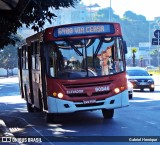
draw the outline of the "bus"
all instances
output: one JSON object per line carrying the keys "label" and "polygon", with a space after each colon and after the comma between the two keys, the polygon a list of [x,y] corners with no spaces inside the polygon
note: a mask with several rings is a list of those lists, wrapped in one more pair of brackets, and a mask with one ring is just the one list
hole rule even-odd
{"label": "bus", "polygon": [[114,113],[114,109],[124,107],[129,105],[128,96],[128,91],[126,75],[126,68],[125,55],[127,52],[126,42],[123,40],[121,28],[119,23],[103,22],[87,22],[85,23],[81,23],[69,24],[51,27],[44,30],[25,39],[18,48],[18,64],[20,88],[21,95],[26,101],[28,112],[45,112],[46,116],[46,121],[49,122],[55,121],[61,114],[72,113],[79,111],[84,111],[101,110],[103,118],[108,119],[113,117]]}

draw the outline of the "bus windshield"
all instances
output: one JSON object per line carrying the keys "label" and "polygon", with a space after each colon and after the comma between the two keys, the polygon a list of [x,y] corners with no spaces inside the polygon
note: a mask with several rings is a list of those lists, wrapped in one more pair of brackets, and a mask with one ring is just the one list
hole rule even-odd
{"label": "bus windshield", "polygon": [[48,72],[50,76],[55,77],[61,79],[76,79],[94,77],[104,76],[108,75],[112,75],[124,71],[125,65],[123,47],[123,42],[121,37],[100,37],[102,38],[97,37],[99,38],[79,39],[66,39],[59,41],[55,41],[48,45]]}

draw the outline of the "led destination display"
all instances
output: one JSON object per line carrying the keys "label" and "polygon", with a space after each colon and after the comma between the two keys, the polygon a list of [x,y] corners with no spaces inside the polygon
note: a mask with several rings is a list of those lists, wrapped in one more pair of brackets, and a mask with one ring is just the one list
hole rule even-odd
{"label": "led destination display", "polygon": [[85,25],[77,26],[79,25],[73,26],[68,26],[60,27],[56,27],[54,30],[54,37],[67,37],[72,36],[83,35],[104,34],[113,34],[114,32],[114,26],[111,24],[91,24],[93,25],[89,24],[91,25]]}

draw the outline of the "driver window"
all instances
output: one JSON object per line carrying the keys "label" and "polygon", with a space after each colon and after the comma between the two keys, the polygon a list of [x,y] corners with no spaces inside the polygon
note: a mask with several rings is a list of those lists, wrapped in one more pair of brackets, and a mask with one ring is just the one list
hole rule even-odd
{"label": "driver window", "polygon": [[119,72],[124,71],[123,60],[122,62],[123,59],[121,51],[122,53],[122,40],[121,42],[118,38],[116,41],[116,45],[117,49],[115,51],[115,64],[116,72]]}
{"label": "driver window", "polygon": [[50,75],[53,77],[55,77],[55,61],[56,55],[52,48],[50,48],[49,59],[49,67]]}

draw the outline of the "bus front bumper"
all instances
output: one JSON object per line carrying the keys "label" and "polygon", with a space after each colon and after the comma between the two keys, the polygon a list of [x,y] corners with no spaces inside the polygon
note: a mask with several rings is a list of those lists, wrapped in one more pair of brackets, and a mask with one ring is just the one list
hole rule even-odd
{"label": "bus front bumper", "polygon": [[84,102],[74,102],[60,99],[49,96],[48,97],[48,113],[70,113],[78,111],[96,110],[101,109],[114,109],[129,106],[128,91],[128,89],[120,94],[118,94],[114,96],[107,98],[103,100],[96,101],[95,103],[91,104],[84,104]]}

